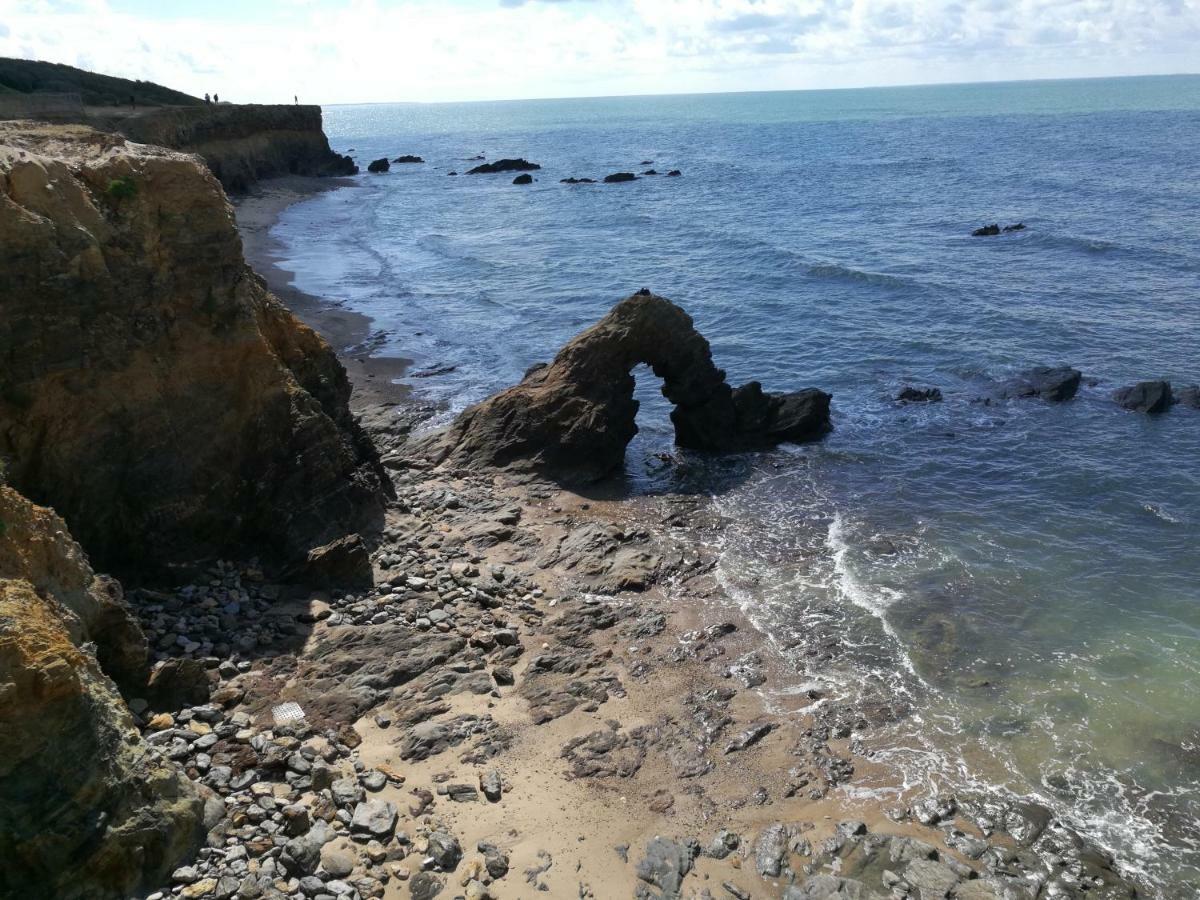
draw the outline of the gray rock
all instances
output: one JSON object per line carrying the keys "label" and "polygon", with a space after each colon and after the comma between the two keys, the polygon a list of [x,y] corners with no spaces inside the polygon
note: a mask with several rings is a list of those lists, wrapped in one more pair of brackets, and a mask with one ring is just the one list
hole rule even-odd
{"label": "gray rock", "polygon": [[915,889],[919,900],[938,900],[947,896],[959,881],[959,876],[945,863],[924,859],[917,859],[909,863],[903,874],[906,881]]}
{"label": "gray rock", "polygon": [[764,877],[779,877],[784,868],[791,831],[782,823],[774,823],[760,833],[755,846],[755,859],[757,871]]}
{"label": "gray rock", "polygon": [[413,900],[430,900],[440,894],[444,887],[443,882],[429,872],[420,872],[413,877],[410,882],[410,894]]}
{"label": "gray rock", "polygon": [[397,807],[389,801],[375,800],[366,800],[357,805],[350,823],[350,833],[385,839],[390,838],[394,832],[398,816]]}
{"label": "gray rock", "polygon": [[665,900],[679,897],[683,879],[691,870],[694,859],[700,849],[694,841],[684,842],[676,842],[656,835],[647,845],[645,855],[637,865],[637,877],[642,881],[659,888]]}
{"label": "gray rock", "polygon": [[326,846],[321,853],[321,865],[325,872],[334,878],[344,878],[352,873],[357,862],[355,855],[349,848]]}
{"label": "gray rock", "polygon": [[883,896],[871,890],[860,882],[829,875],[819,875],[808,878],[803,884],[788,887],[783,894],[783,900],[884,900]]}
{"label": "gray rock", "polygon": [[478,851],[484,855],[485,867],[492,878],[503,878],[509,870],[509,858],[500,848],[493,844],[486,842],[480,842],[477,846]]}
{"label": "gray rock", "polygon": [[1112,397],[1118,405],[1127,410],[1151,414],[1157,414],[1167,411],[1172,403],[1172,393],[1171,386],[1167,381],[1160,380],[1156,381],[1145,381],[1119,389]]}
{"label": "gray rock", "polygon": [[714,837],[704,852],[708,856],[715,859],[723,859],[740,846],[740,835],[722,828]]}
{"label": "gray rock", "polygon": [[463,853],[459,841],[452,835],[443,831],[433,831],[428,838],[428,854],[437,868],[445,872],[451,872],[455,870],[462,858]]}
{"label": "gray rock", "polygon": [[480,777],[480,788],[487,799],[492,802],[497,802],[501,799],[503,791],[503,780],[501,774],[498,770],[492,769]]}
{"label": "gray rock", "polygon": [[758,742],[775,728],[775,724],[768,722],[754,724],[739,734],[728,743],[724,750],[725,754],[742,751]]}
{"label": "gray rock", "polygon": [[341,807],[348,807],[356,804],[363,800],[365,794],[357,779],[352,777],[335,780],[331,786],[334,802]]}
{"label": "gray rock", "polygon": [[298,877],[312,874],[319,864],[321,849],[328,839],[329,835],[325,822],[319,822],[303,835],[287,841],[280,856],[280,861],[289,874]]}

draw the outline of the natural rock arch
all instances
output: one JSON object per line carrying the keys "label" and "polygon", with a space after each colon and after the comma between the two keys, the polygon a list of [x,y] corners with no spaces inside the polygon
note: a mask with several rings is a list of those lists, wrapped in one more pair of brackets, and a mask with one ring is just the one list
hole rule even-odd
{"label": "natural rock arch", "polygon": [[634,367],[644,363],[662,380],[662,394],[675,405],[671,415],[678,446],[709,451],[740,451],[820,438],[829,428],[829,395],[814,388],[787,394],[765,394],[757,381],[732,390],[723,371],[714,365],[708,341],[695,329],[691,318],[676,304],[644,290],[618,303],[604,318],[569,341],[550,364],[532,368],[521,382],[464,411],[449,427],[418,444],[418,453],[433,463],[465,467],[509,467],[533,469],[568,482],[596,481],[621,466],[626,446],[637,432]]}

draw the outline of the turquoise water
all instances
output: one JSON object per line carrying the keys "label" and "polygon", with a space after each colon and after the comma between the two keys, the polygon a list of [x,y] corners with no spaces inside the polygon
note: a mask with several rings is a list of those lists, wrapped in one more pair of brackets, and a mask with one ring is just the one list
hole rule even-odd
{"label": "turquoise water", "polygon": [[[908,713],[868,735],[892,773],[865,787],[887,794],[908,783],[959,791],[1035,793],[1176,897],[1194,896],[1200,873],[1200,413],[1180,406],[1158,419],[1120,411],[1108,398],[1117,386],[1149,377],[1200,382],[1200,183],[1194,149],[1200,133],[1200,77],[1178,77],[839,91],[474,104],[327,107],[324,121],[335,147],[360,161],[412,152],[427,159],[290,208],[276,229],[299,287],[373,315],[390,351],[415,358],[417,371],[454,366],[453,372],[413,381],[419,393],[458,408],[514,381],[622,297],[646,285],[690,311],[734,383],[758,377],[771,390],[819,385],[834,394],[835,431],[823,444],[723,462],[681,453],[668,466],[653,455],[671,444],[666,409],[649,374],[638,372],[642,430],[626,460],[632,489],[710,489],[728,519],[721,573],[732,594],[810,677],[837,694],[903,701]],[[1073,402],[976,402],[994,382],[1037,364],[1073,364],[1090,379]],[[545,166],[532,187],[513,187],[510,176],[446,176],[476,154],[527,157]],[[559,178],[644,170],[641,160],[685,174],[618,185],[564,186]],[[902,407],[888,399],[906,382],[941,387],[944,403]],[[1027,231],[986,239],[968,236],[982,223],[1022,221]]]}

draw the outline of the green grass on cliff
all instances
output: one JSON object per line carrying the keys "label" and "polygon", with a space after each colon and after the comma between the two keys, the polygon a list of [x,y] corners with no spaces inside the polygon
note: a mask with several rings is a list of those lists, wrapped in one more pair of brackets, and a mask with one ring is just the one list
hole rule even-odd
{"label": "green grass on cliff", "polygon": [[37,61],[0,57],[0,93],[79,93],[85,105],[96,106],[114,106],[129,105],[131,97],[139,106],[200,105],[202,100],[151,82],[130,80],[91,72],[65,65]]}

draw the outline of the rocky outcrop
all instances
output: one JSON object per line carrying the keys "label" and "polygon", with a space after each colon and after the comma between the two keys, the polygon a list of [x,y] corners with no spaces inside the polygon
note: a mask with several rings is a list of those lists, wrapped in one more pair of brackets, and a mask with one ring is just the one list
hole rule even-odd
{"label": "rocky outcrop", "polygon": [[214,177],[190,156],[127,143],[118,137],[75,126],[36,126],[0,124],[0,456],[8,460],[10,483],[35,501],[53,506],[103,569],[127,572],[157,562],[194,560],[235,548],[239,557],[302,558],[310,548],[371,525],[381,515],[383,475],[373,450],[348,411],[349,381],[329,346],[281,306],[244,262],[231,208]]}
{"label": "rocky outcrop", "polygon": [[541,166],[521,158],[519,159],[503,159],[489,163],[485,163],[468,170],[467,174],[491,174],[509,172],[523,172],[540,170]]}
{"label": "rocky outcrop", "polygon": [[607,176],[603,179],[604,183],[619,183],[637,180],[637,176],[635,174],[627,172],[622,172],[618,173],[614,173]]}
{"label": "rocky outcrop", "polygon": [[162,108],[124,116],[116,114],[94,120],[97,127],[117,131],[131,140],[199,154],[227,190],[241,193],[261,179],[285,175],[332,176],[353,175],[359,170],[352,159],[333,152],[323,131],[321,107],[313,105],[212,105]]}
{"label": "rocky outcrop", "polygon": [[739,451],[816,439],[829,430],[829,394],[813,389],[787,394],[766,394],[756,381],[733,390],[712,362],[709,344],[680,307],[645,290],[617,304],[601,321],[572,339],[549,366],[534,367],[521,383],[465,410],[449,428],[422,441],[416,452],[432,463],[466,467],[510,467],[534,470],[567,482],[588,482],[604,477],[622,464],[626,445],[636,433],[633,366],[645,362],[663,382],[662,393],[676,406],[671,415],[678,445],[698,450]]}
{"label": "rocky outcrop", "polygon": [[1151,414],[1165,413],[1173,403],[1171,384],[1162,380],[1156,381],[1145,381],[1119,389],[1113,395],[1116,403],[1127,410]]}
{"label": "rocky outcrop", "polygon": [[369,163],[367,171],[370,173],[374,174],[387,173],[390,169],[390,164],[387,158],[380,158]]}
{"label": "rocky outcrop", "polygon": [[533,183],[533,179],[531,175],[527,174],[523,174],[516,177],[513,181],[513,185],[528,185]]}
{"label": "rocky outcrop", "polygon": [[[95,576],[61,520],[7,488],[0,488],[0,861],[0,896],[102,900],[122,898],[163,881],[178,861],[196,849],[202,838],[204,801],[198,789],[176,767],[145,745],[104,666],[127,672],[138,665],[136,649],[141,631],[121,601],[119,585]],[[140,643],[140,665],[145,666],[145,642]]]}
{"label": "rocky outcrop", "polygon": [[1076,395],[1082,379],[1082,374],[1078,369],[1063,367],[1034,367],[1006,384],[1001,392],[1001,399],[1015,399],[1036,397],[1053,402],[1061,402],[1072,399]]}

